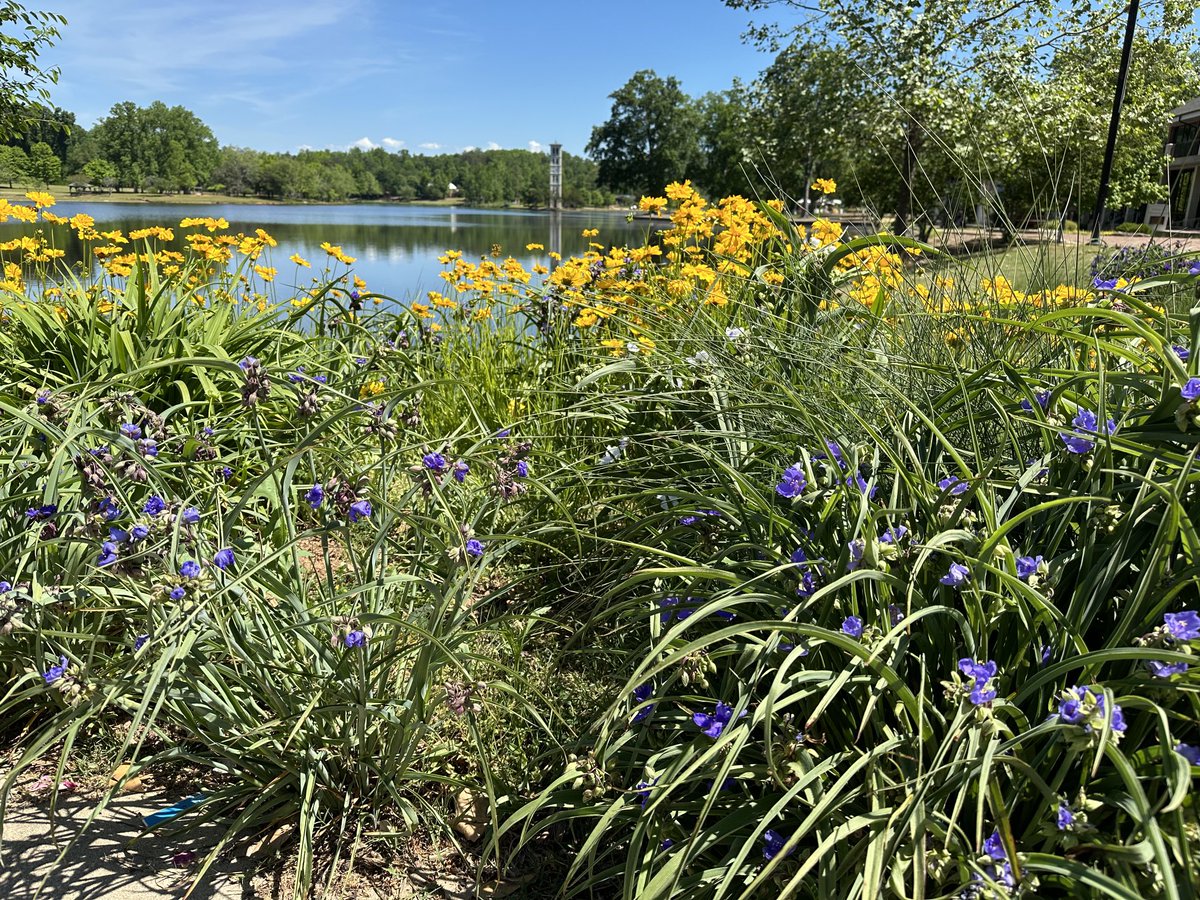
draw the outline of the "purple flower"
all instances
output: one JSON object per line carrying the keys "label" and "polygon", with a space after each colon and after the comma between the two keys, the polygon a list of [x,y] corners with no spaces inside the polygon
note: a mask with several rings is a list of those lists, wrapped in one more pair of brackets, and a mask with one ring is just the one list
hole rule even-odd
{"label": "purple flower", "polygon": [[223,480],[228,480],[233,474],[232,468],[227,466],[223,467],[221,472]]}
{"label": "purple flower", "polygon": [[1158,678],[1168,678],[1177,674],[1183,674],[1188,671],[1189,665],[1185,662],[1167,663],[1152,660],[1146,663],[1152,675]]}
{"label": "purple flower", "polygon": [[958,668],[961,673],[973,680],[973,687],[969,694],[969,701],[977,707],[991,702],[996,698],[997,692],[990,683],[997,673],[997,664],[990,660],[985,663],[979,662],[969,658],[964,658],[959,661]]}
{"label": "purple flower", "polygon": [[983,851],[995,861],[999,862],[1007,859],[1007,854],[1000,836],[998,830],[994,830],[992,834],[984,843]]}
{"label": "purple flower", "polygon": [[144,525],[139,524],[132,527],[130,531],[130,541],[133,543],[138,543],[145,539],[150,534],[150,529]]}
{"label": "purple flower", "polygon": [[110,497],[105,497],[98,502],[98,511],[105,521],[113,521],[121,516],[121,510],[116,505]]}
{"label": "purple flower", "polygon": [[783,849],[786,843],[786,838],[782,835],[772,829],[769,829],[763,833],[762,837],[765,843],[763,850],[764,859],[770,860],[779,854]]}
{"label": "purple flower", "polygon": [[966,492],[970,486],[969,482],[964,481],[957,476],[949,476],[939,481],[937,485],[942,491],[948,491],[952,495],[957,496]]}
{"label": "purple flower", "polygon": [[894,627],[904,620],[905,614],[903,610],[898,606],[894,604],[889,604],[888,608],[888,612],[890,624]]}
{"label": "purple flower", "polygon": [[472,557],[477,558],[481,557],[484,553],[484,545],[478,540],[473,538],[465,542],[465,552]]}
{"label": "purple flower", "polygon": [[1164,615],[1164,630],[1176,641],[1188,641],[1200,638],[1200,614],[1193,610],[1186,610],[1179,613],[1168,613]]}
{"label": "purple flower", "polygon": [[211,438],[215,435],[215,431],[212,427],[208,426],[204,426],[201,430],[201,435],[206,438]]}
{"label": "purple flower", "polygon": [[169,592],[170,599],[176,601],[182,600],[186,595],[186,589],[181,586],[177,586]]}
{"label": "purple flower", "polygon": [[235,564],[235,555],[232,548],[223,548],[215,554],[213,562],[219,569],[223,571]]}
{"label": "purple flower", "polygon": [[967,566],[959,563],[951,563],[947,574],[941,577],[939,580],[941,584],[952,587],[958,590],[970,579],[970,572]]}
{"label": "purple flower", "polygon": [[1016,560],[1017,573],[1020,580],[1027,582],[1038,570],[1043,563],[1043,557],[1039,555],[1035,557],[1028,556],[1018,557]]}
{"label": "purple flower", "polygon": [[814,459],[820,459],[831,458],[835,461],[839,468],[844,469],[847,467],[843,454],[838,443],[833,441],[826,441],[825,446],[828,452],[828,456],[824,453],[820,453],[814,454]]}
{"label": "purple flower", "polygon": [[908,533],[908,529],[904,525],[899,525],[886,529],[879,537],[878,542],[886,544],[896,544]]}
{"label": "purple flower", "polygon": [[192,525],[196,524],[200,521],[201,517],[199,510],[194,507],[188,507],[182,511],[180,518],[184,525]]}
{"label": "purple flower", "polygon": [[465,461],[459,460],[454,463],[452,475],[458,483],[463,483],[470,470],[469,464]]}
{"label": "purple flower", "polygon": [[1200,395],[1200,378],[1192,377],[1187,382],[1180,390],[1181,396],[1186,400],[1190,402],[1195,401]]}
{"label": "purple flower", "polygon": [[136,440],[141,438],[142,434],[141,428],[135,424],[129,423],[125,423],[120,426],[120,433],[131,440]]}
{"label": "purple flower", "polygon": [[865,547],[865,543],[863,539],[856,539],[848,543],[847,548],[849,552],[849,559],[846,568],[848,572],[854,571],[860,566]]}
{"label": "purple flower", "polygon": [[[1093,435],[1098,433],[1098,422],[1096,414],[1080,406],[1072,422],[1075,427],[1074,433],[1060,433],[1060,438],[1071,453],[1081,454],[1089,452],[1094,448],[1094,441],[1082,435]],[[1109,419],[1106,423],[1107,434],[1112,435],[1118,430],[1114,420]]]}
{"label": "purple flower", "polygon": [[181,576],[190,579],[195,579],[200,575],[201,569],[198,563],[192,560],[188,560],[182,564],[179,571]]}
{"label": "purple flower", "polygon": [[[1051,390],[1035,390],[1035,396],[1036,402],[1044,411],[1048,406],[1051,395]],[[1020,405],[1022,409],[1028,412],[1032,412],[1032,405],[1027,398],[1021,401]]]}
{"label": "purple flower", "polygon": [[639,797],[641,807],[644,809],[649,801],[651,789],[657,782],[657,777],[648,781],[644,780],[640,780],[634,787],[635,795]]}
{"label": "purple flower", "polygon": [[348,518],[351,523],[357,523],[362,519],[371,516],[372,512],[372,508],[369,500],[359,500],[350,504],[348,511]]}
{"label": "purple flower", "polygon": [[509,428],[504,428],[497,431],[495,437],[499,439],[503,439],[509,437],[512,431],[511,427],[507,427]]}
{"label": "purple flower", "polygon": [[365,647],[367,640],[365,632],[361,630],[354,630],[346,634],[344,640],[345,647],[349,649],[360,648]]}
{"label": "purple flower", "polygon": [[528,461],[521,460],[516,463],[516,476],[523,478],[528,477],[529,471]]}
{"label": "purple flower", "polygon": [[139,650],[149,641],[150,637],[148,634],[142,634],[137,637],[135,641],[134,648],[135,652]]}
{"label": "purple flower", "polygon": [[1190,350],[1186,347],[1179,345],[1173,345],[1171,349],[1182,362],[1187,362],[1190,356]]}
{"label": "purple flower", "polygon": [[666,851],[670,849],[673,845],[673,840],[669,838],[664,838],[660,845],[660,851]]}
{"label": "purple flower", "polygon": [[[698,712],[693,715],[693,720],[696,725],[706,735],[712,738],[719,738],[732,718],[733,708],[719,701],[712,714]],[[741,715],[746,715],[745,710]]]}
{"label": "purple flower", "polygon": [[152,495],[145,503],[142,510],[149,516],[154,517],[162,513],[166,507],[165,503],[162,498],[157,495]]}
{"label": "purple flower", "polygon": [[137,442],[138,449],[146,456],[157,457],[159,451],[155,440],[149,439],[144,439]]}
{"label": "purple flower", "polygon": [[10,582],[2,580],[0,580],[0,594],[8,593],[12,590],[12,586]]}
{"label": "purple flower", "polygon": [[[1106,698],[1102,692],[1085,686],[1075,686],[1064,691],[1058,705],[1057,716],[1061,722],[1074,725],[1082,725],[1088,733],[1102,728],[1106,717]],[[1111,719],[1111,730],[1119,734],[1124,732],[1127,726],[1120,706],[1114,704]]]}
{"label": "purple flower", "polygon": [[852,476],[848,476],[845,482],[848,487],[857,486],[860,491],[868,496],[868,499],[874,499],[877,492],[877,486],[873,485],[869,485],[860,472],[855,472]]}
{"label": "purple flower", "polygon": [[50,519],[57,513],[58,509],[57,504],[45,504],[38,507],[27,509],[26,516],[32,521],[44,521]]}
{"label": "purple flower", "polygon": [[806,479],[803,467],[799,462],[786,469],[780,482],[775,489],[778,495],[788,499],[792,499],[800,495],[806,487]]}
{"label": "purple flower", "polygon": [[1098,290],[1114,290],[1119,280],[1115,278],[1109,279],[1105,279],[1097,275],[1093,280],[1093,287]]}
{"label": "purple flower", "polygon": [[69,664],[67,657],[61,656],[58,664],[51,667],[42,675],[46,685],[52,684],[64,675]]}
{"label": "purple flower", "polygon": [[1061,831],[1069,829],[1074,823],[1075,819],[1074,815],[1070,809],[1066,804],[1060,803],[1057,811],[1056,822],[1057,829]]}
{"label": "purple flower", "polygon": [[427,453],[423,458],[423,463],[426,468],[432,471],[436,474],[442,474],[447,468],[447,463],[445,458],[442,454],[435,452]]}
{"label": "purple flower", "polygon": [[130,537],[129,532],[116,526],[109,526],[109,535],[110,541],[117,543],[123,543],[129,541]]}
{"label": "purple flower", "polygon": [[118,558],[118,549],[117,544],[110,541],[107,541],[102,544],[102,551],[97,563],[98,566],[104,567],[116,562]]}
{"label": "purple flower", "polygon": [[798,564],[804,563],[808,561],[808,556],[802,547],[799,547],[795,550],[794,550],[790,557],[791,562]]}
{"label": "purple flower", "polygon": [[1181,742],[1174,747],[1174,751],[1185,757],[1192,766],[1200,766],[1200,747],[1198,747]]}
{"label": "purple flower", "polygon": [[1045,665],[1050,660],[1052,653],[1052,649],[1050,645],[1043,645],[1040,652],[1040,664]]}
{"label": "purple flower", "polygon": [[318,508],[322,505],[325,495],[321,483],[317,483],[304,494],[304,500],[314,509]]}
{"label": "purple flower", "polygon": [[[635,688],[633,695],[634,704],[642,704],[649,700],[653,693],[654,685],[651,683],[647,683]],[[646,719],[650,714],[654,708],[654,704],[649,704],[638,709],[635,713],[632,720],[633,723],[638,723]]]}
{"label": "purple flower", "polygon": [[842,622],[841,631],[845,634],[855,638],[861,638],[863,631],[863,622],[858,616],[849,616]]}

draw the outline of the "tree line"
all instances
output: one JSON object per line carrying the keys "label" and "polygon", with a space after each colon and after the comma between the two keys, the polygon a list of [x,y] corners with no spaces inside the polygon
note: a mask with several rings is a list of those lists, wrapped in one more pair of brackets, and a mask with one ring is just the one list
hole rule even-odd
{"label": "tree line", "polygon": [[[43,106],[34,107],[0,149],[0,183],[32,182],[43,184],[74,181],[105,189],[176,193],[200,190],[273,199],[327,201],[354,199],[435,200],[454,195],[476,204],[518,203],[537,208],[549,203],[549,163],[546,154],[525,150],[474,150],[428,156],[384,149],[306,150],[295,153],[274,153],[220,145],[209,127],[189,109],[155,102],[146,107],[123,101],[90,129],[81,127],[69,111]],[[613,202],[613,193],[597,185],[598,166],[590,160],[564,153],[563,203],[569,207],[607,205]]]}
{"label": "tree line", "polygon": [[[782,195],[808,207],[810,185],[816,176],[836,179],[844,202],[896,217],[898,231],[972,219],[974,205],[983,203],[1013,220],[1067,216],[1078,221],[1091,216],[1112,104],[1124,25],[1125,0],[1103,0],[1070,6],[1048,0],[929,0],[921,4],[878,4],[870,0],[724,0],[759,17],[771,7],[786,7],[793,25],[753,24],[747,37],[776,52],[770,65],[749,84],[736,80],[728,90],[691,98],[677,79],[642,70],[612,94],[611,116],[593,130],[586,152],[599,163],[599,184],[621,193],[658,193],[666,183],[689,178],[713,197],[732,193]],[[1109,210],[1163,199],[1164,143],[1170,110],[1200,93],[1200,62],[1190,0],[1149,0],[1142,5],[1114,165]]]}

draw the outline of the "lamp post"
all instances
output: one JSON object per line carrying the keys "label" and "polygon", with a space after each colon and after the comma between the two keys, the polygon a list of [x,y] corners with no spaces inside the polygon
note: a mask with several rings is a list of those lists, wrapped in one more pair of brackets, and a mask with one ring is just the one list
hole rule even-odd
{"label": "lamp post", "polygon": [[1129,64],[1131,56],[1139,4],[1139,0],[1130,0],[1125,34],[1107,142],[1102,167],[1091,236],[1091,243],[1098,244],[1107,200],[1114,152],[1119,126],[1121,108],[1124,98]]}

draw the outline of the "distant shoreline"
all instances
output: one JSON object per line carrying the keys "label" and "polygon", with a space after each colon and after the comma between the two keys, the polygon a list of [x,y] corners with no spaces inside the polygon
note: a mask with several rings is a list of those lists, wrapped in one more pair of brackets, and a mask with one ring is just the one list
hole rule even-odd
{"label": "distant shoreline", "polygon": [[[513,210],[531,212],[550,212],[549,208],[537,208],[503,205],[474,205],[457,198],[438,200],[371,200],[317,201],[283,200],[212,193],[188,194],[169,194],[123,191],[117,192],[71,194],[66,186],[55,185],[48,188],[24,187],[0,187],[0,199],[12,202],[26,202],[26,191],[36,191],[50,194],[59,203],[117,203],[153,205],[193,205],[197,206],[232,205],[311,206],[315,207],[351,205],[371,206],[376,205],[443,207],[474,209]],[[629,212],[625,207],[611,206],[607,207],[580,207],[562,210],[566,213],[597,212]]]}

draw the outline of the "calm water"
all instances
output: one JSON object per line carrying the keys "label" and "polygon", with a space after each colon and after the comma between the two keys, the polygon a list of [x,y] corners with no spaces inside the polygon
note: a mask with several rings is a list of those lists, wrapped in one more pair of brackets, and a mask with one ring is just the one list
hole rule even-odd
{"label": "calm water", "polygon": [[[555,245],[551,228],[556,217],[560,220],[561,252],[566,256],[583,252],[591,240],[610,245],[636,245],[645,242],[648,229],[644,223],[631,223],[619,212],[564,212],[555,217],[542,212],[374,204],[354,205],[225,205],[69,202],[58,203],[51,211],[65,218],[83,212],[93,217],[99,230],[129,230],[154,225],[176,228],[175,250],[184,248],[178,222],[185,217],[222,217],[229,221],[231,231],[250,233],[260,226],[277,239],[279,246],[269,250],[270,263],[279,270],[276,282],[281,291],[298,280],[303,285],[329,259],[319,245],[324,241],[341,246],[346,254],[357,258],[351,270],[365,280],[370,290],[406,301],[445,284],[437,276],[442,267],[436,258],[448,249],[462,250],[468,260],[489,254],[494,244],[529,267],[536,262],[548,263],[546,252],[528,252],[525,245],[539,242],[549,251]],[[74,266],[82,257],[82,245],[67,226],[27,225],[10,222],[0,226],[0,241],[41,228],[54,232],[55,246],[66,250],[66,261]],[[314,264],[314,270],[297,269],[287,258],[295,252]],[[599,238],[584,238],[583,229],[599,228]]]}

